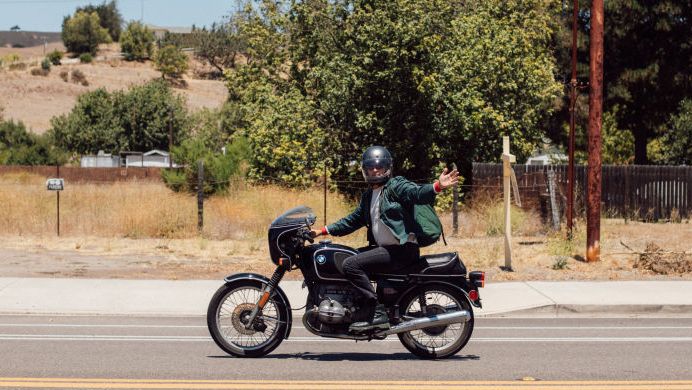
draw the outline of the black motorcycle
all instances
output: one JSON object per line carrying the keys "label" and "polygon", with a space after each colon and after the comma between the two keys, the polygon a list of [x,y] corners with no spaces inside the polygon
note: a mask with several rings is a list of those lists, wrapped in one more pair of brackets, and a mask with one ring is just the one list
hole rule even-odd
{"label": "black motorcycle", "polygon": [[360,295],[343,276],[342,267],[344,260],[359,252],[347,246],[334,244],[327,240],[314,244],[309,230],[317,218],[308,207],[297,207],[286,212],[271,223],[268,234],[271,259],[277,266],[271,279],[252,273],[241,273],[225,277],[225,284],[216,291],[208,307],[207,322],[211,335],[218,346],[229,354],[240,357],[261,357],[273,351],[291,333],[292,309],[287,296],[278,285],[285,272],[298,269],[302,272],[308,295],[302,321],[306,329],[317,336],[357,340],[380,340],[395,333],[409,351],[422,358],[445,358],[453,355],[464,347],[472,334],[474,321],[472,306],[481,307],[478,288],[484,286],[484,271],[467,272],[456,252],[422,256],[418,263],[384,274],[374,274],[369,277],[377,283],[378,309],[387,313],[389,320],[389,329],[376,329],[363,332],[353,332],[348,329],[351,323],[365,320],[365,312],[359,307]]}

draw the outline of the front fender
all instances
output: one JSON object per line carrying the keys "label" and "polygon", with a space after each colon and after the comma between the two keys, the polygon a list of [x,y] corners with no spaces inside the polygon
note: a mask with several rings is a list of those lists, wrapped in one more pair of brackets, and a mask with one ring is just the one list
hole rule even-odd
{"label": "front fender", "polygon": [[[270,279],[262,275],[253,273],[240,273],[227,276],[224,279],[225,284],[231,284],[240,281],[251,280],[249,281],[259,282],[265,285],[269,283]],[[273,296],[277,295],[284,305],[286,311],[287,323],[286,332],[284,338],[288,339],[292,326],[292,311],[290,303],[287,296],[279,286],[275,286]]]}

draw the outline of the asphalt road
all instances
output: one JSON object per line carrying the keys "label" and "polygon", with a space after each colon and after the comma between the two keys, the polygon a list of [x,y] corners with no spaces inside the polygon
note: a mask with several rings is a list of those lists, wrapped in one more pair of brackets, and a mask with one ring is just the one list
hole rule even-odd
{"label": "asphalt road", "polygon": [[567,318],[557,319],[477,318],[472,340],[456,357],[438,361],[422,361],[408,353],[394,335],[383,341],[358,342],[319,338],[308,333],[296,317],[290,338],[271,354],[261,359],[241,359],[229,357],[215,345],[208,335],[205,318],[199,317],[36,316],[4,315],[0,317],[0,387],[24,388],[43,384],[47,387],[105,387],[144,388],[153,383],[161,388],[173,388],[182,382],[181,388],[201,388],[205,384],[248,384],[249,388],[274,388],[271,380],[300,381],[304,385],[292,388],[309,388],[309,383],[386,383],[380,381],[404,381],[412,383],[484,384],[505,381],[516,383],[533,378],[544,384],[572,381],[587,385],[604,381],[627,381],[624,386],[670,385],[674,388],[692,388],[692,318]]}

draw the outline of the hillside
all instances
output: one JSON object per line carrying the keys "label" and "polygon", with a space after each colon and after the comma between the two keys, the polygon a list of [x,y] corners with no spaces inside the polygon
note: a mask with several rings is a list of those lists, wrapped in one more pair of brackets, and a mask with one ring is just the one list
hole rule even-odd
{"label": "hillside", "polygon": [[[0,57],[13,53],[19,55],[22,60],[30,65],[24,70],[8,70],[6,65],[0,72],[0,106],[4,108],[4,118],[23,121],[33,132],[42,133],[50,128],[50,119],[55,116],[69,112],[75,104],[77,97],[85,92],[103,87],[110,91],[126,89],[134,85],[138,85],[159,77],[160,73],[155,70],[151,62],[142,63],[122,61],[118,58],[119,48],[115,43],[104,47],[99,54],[98,60],[91,64],[72,63],[53,67],[48,76],[31,76],[30,69],[37,66],[43,55],[43,46],[27,48],[0,48]],[[227,90],[222,81],[197,79],[192,76],[201,65],[193,62],[185,80],[188,84],[187,88],[174,90],[184,96],[190,110],[195,111],[204,108],[216,108],[222,105],[227,96]],[[70,72],[76,68],[84,73],[89,84],[88,86],[63,81],[60,76],[61,71]],[[49,50],[60,48],[62,44],[51,44]],[[64,59],[63,62],[75,62],[70,59]]]}

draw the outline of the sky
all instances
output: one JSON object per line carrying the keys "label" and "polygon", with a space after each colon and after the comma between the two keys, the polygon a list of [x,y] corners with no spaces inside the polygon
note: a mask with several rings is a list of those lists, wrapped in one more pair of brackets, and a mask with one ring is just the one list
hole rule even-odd
{"label": "sky", "polygon": [[[176,27],[189,27],[194,24],[199,27],[221,21],[234,10],[235,0],[116,0],[117,6],[125,21],[138,20],[143,17],[144,23],[157,26]],[[103,0],[0,0],[0,31],[7,30],[16,25],[25,31],[60,32],[64,16],[72,14],[77,7],[90,4],[97,5],[103,3]]]}

